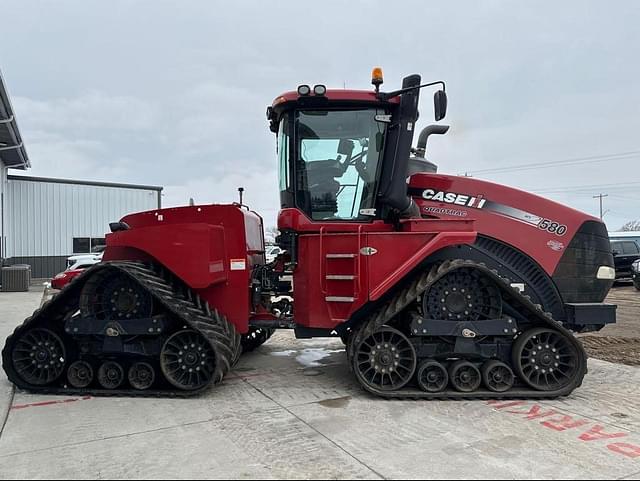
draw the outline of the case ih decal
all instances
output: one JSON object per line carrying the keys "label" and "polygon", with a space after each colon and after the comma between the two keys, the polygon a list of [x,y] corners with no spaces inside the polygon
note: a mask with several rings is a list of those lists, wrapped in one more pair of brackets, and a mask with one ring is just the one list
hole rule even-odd
{"label": "case ih decal", "polygon": [[[482,195],[471,195],[454,192],[443,191],[429,188],[430,189],[413,189],[412,195],[419,195],[424,199],[429,201],[440,202],[460,206],[488,210],[509,218],[525,223],[559,236],[563,236],[567,231],[567,226],[558,222],[531,213],[520,209],[488,200]],[[430,213],[462,217],[467,216],[466,211],[454,210],[445,208],[425,207],[424,211]]]}
{"label": "case ih decal", "polygon": [[422,193],[422,197],[427,200],[438,201],[463,206],[477,208],[483,208],[486,201],[481,195],[476,197],[452,192],[439,191],[432,189],[425,189]]}

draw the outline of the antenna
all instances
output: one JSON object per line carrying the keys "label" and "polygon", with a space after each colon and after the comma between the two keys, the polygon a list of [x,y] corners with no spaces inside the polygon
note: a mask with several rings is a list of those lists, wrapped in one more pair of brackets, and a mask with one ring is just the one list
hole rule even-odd
{"label": "antenna", "polygon": [[239,187],[238,189],[239,195],[239,203],[240,205],[244,205],[243,202],[243,195],[244,189],[243,187]]}

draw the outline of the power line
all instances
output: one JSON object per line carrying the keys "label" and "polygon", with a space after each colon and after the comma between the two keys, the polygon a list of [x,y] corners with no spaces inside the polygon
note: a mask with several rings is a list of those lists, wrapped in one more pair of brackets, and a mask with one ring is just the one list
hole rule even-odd
{"label": "power line", "polygon": [[629,197],[616,194],[610,194],[610,196],[615,198],[617,199],[630,200],[640,202],[640,197]]}
{"label": "power line", "polygon": [[539,162],[526,164],[521,164],[508,167],[501,167],[465,172],[469,175],[474,175],[492,173],[498,173],[531,170],[545,168],[550,168],[562,166],[601,162],[609,160],[626,160],[640,154],[640,150],[613,154],[603,154],[595,156],[583,157],[574,158],[556,161]]}
{"label": "power line", "polygon": [[597,184],[578,186],[561,186],[549,188],[537,189],[530,189],[534,192],[539,193],[570,193],[610,189],[623,189],[632,188],[640,185],[640,182],[635,181],[633,182],[616,183],[606,184]]}

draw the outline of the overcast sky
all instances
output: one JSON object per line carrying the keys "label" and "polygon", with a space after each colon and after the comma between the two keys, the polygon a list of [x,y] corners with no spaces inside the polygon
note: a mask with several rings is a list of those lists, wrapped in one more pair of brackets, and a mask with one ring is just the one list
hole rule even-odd
{"label": "overcast sky", "polygon": [[[276,178],[275,139],[266,126],[265,109],[277,95],[302,83],[325,83],[330,87],[369,88],[371,66],[383,66],[386,89],[396,88],[406,74],[420,73],[424,80],[446,80],[449,99],[449,135],[432,140],[430,158],[443,172],[455,174],[517,165],[633,152],[608,160],[561,167],[476,175],[484,178],[538,192],[592,214],[598,215],[597,193],[607,193],[605,219],[611,230],[640,217],[640,167],[640,92],[640,2],[565,1],[533,2],[404,2],[324,1],[320,2],[108,1],[12,1],[1,5],[0,62],[33,167],[28,174],[165,186],[165,206],[185,204],[191,196],[199,203],[237,200],[236,187],[245,186],[247,202],[264,214],[267,225],[274,224],[279,203]],[[430,95],[422,95],[422,127],[433,117]]]}

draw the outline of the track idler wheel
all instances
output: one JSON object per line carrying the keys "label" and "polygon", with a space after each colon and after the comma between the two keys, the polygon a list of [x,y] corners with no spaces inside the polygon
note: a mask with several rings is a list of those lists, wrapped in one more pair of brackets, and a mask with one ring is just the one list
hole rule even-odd
{"label": "track idler wheel", "polygon": [[94,372],[92,367],[87,361],[76,361],[70,365],[67,372],[67,379],[70,385],[75,388],[80,389],[88,387],[94,379]]}
{"label": "track idler wheel", "polygon": [[53,382],[59,378],[64,371],[65,363],[65,349],[60,337],[50,330],[42,328],[37,328],[25,332],[17,341],[11,354],[14,370],[27,383],[38,386],[44,386]]}
{"label": "track idler wheel", "polygon": [[561,332],[548,328],[536,328],[525,332],[519,336],[514,345],[512,353],[515,372],[532,388],[541,391],[552,391],[561,389],[575,382],[577,377],[584,371],[583,358],[577,348]]}
{"label": "track idler wheel", "polygon": [[481,374],[477,367],[473,363],[463,360],[459,360],[452,364],[449,369],[449,376],[451,384],[458,392],[469,393],[476,391],[480,387],[482,379]]}
{"label": "track idler wheel", "polygon": [[131,366],[128,372],[128,379],[130,384],[134,389],[141,390],[147,390],[152,386],[155,380],[155,371],[150,364],[143,362],[137,362]]}
{"label": "track idler wheel", "polygon": [[411,380],[415,372],[417,361],[415,349],[409,340],[402,332],[387,326],[383,326],[354,347],[354,356],[352,360],[354,371],[360,383],[372,390],[385,391],[393,391],[401,389]]}
{"label": "track idler wheel", "polygon": [[108,361],[101,365],[98,371],[98,383],[104,388],[110,390],[115,390],[123,384],[125,378],[124,375],[124,370],[118,362]]}
{"label": "track idler wheel", "polygon": [[84,286],[80,300],[80,305],[83,315],[100,319],[115,320],[122,320],[151,317],[153,310],[153,301],[151,293],[136,281],[125,274],[120,272],[108,272],[92,277]]}
{"label": "track idler wheel", "polygon": [[507,391],[513,387],[515,380],[514,373],[508,365],[502,362],[495,360],[489,360],[482,367],[482,379],[485,386],[491,391],[501,393]]}
{"label": "track idler wheel", "polygon": [[184,330],[173,334],[165,343],[160,354],[160,364],[162,372],[168,381],[176,388],[187,391],[197,390],[204,387],[212,381],[216,368],[216,355],[210,344],[200,333],[190,330]]}
{"label": "track idler wheel", "polygon": [[436,393],[444,391],[448,385],[449,379],[448,373],[445,367],[439,362],[432,360],[425,360],[419,365],[417,372],[417,381],[420,388],[427,393]]}

